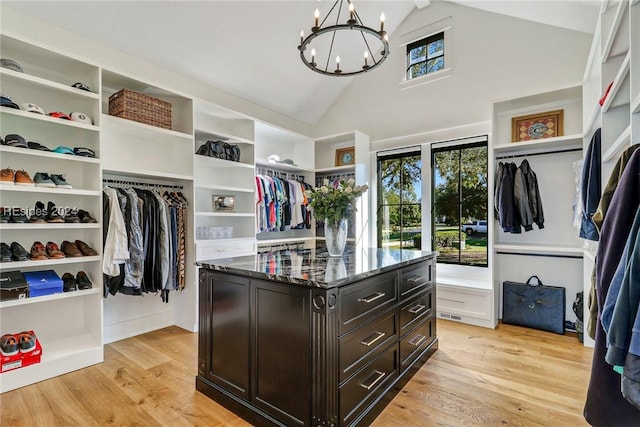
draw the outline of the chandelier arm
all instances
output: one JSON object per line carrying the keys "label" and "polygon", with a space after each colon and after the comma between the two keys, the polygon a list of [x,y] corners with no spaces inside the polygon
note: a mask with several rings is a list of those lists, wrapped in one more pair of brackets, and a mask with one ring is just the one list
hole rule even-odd
{"label": "chandelier arm", "polygon": [[363,31],[361,29],[360,32],[366,47],[369,52],[374,63],[374,65],[378,63],[377,62],[369,44],[367,40]]}
{"label": "chandelier arm", "polygon": [[328,71],[328,65],[331,59],[332,51],[336,34],[336,30],[334,30],[332,36],[332,38],[329,51],[327,58],[326,66],[325,67],[325,71]]}
{"label": "chandelier arm", "polygon": [[[320,27],[322,27],[333,11],[337,5],[339,1],[341,2],[342,0],[336,0],[334,4],[330,10],[326,15],[320,24]],[[339,17],[339,12],[338,15]]]}

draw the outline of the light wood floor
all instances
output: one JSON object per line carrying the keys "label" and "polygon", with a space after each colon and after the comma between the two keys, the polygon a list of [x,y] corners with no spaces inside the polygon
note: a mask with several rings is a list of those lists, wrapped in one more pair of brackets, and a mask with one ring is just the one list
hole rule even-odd
{"label": "light wood floor", "polygon": [[[439,349],[395,398],[374,423],[375,427],[402,426],[586,426],[582,411],[589,375],[592,351],[582,346],[574,335],[563,336],[507,325],[491,330],[438,319]],[[197,356],[197,336],[174,326],[105,346],[105,359],[104,363],[0,395],[0,426],[249,426],[245,422],[195,390],[195,380]]]}

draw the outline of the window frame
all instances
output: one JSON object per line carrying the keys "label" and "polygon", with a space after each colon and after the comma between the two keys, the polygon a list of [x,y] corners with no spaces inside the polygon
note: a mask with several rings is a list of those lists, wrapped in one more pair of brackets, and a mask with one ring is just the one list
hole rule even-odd
{"label": "window frame", "polygon": [[[489,187],[489,147],[488,138],[482,139],[484,140],[471,142],[451,144],[447,143],[441,146],[431,146],[430,153],[431,193],[430,197],[431,235],[431,250],[435,251],[436,235],[436,225],[435,216],[437,203],[435,195],[436,183],[436,154],[451,151],[460,151],[467,149],[481,147],[485,147],[487,152],[487,165],[486,174],[487,180],[486,207],[487,217],[485,220],[487,224],[487,230],[486,263],[482,264],[472,264],[461,262],[461,250],[458,246],[458,262],[447,261],[439,257],[437,262],[443,264],[467,267],[489,268],[490,259],[489,252],[491,235],[489,224],[489,217],[491,213],[489,205],[490,200]],[[459,241],[462,236],[462,214],[463,200],[462,193],[461,172],[462,168],[458,168],[458,231]]]}
{"label": "window frame", "polygon": [[[407,82],[408,81],[435,74],[446,69],[447,61],[446,54],[446,48],[445,31],[441,31],[406,45],[406,66],[405,73]],[[430,44],[440,40],[442,40],[444,46],[441,53],[429,58],[428,51],[428,47]],[[423,60],[411,62],[410,54],[413,49],[424,46],[425,48],[425,55]],[[438,58],[443,58],[443,68],[435,71],[429,72],[428,67],[428,62]],[[425,63],[425,73],[423,74],[412,77],[410,75],[410,70],[414,65]]]}
{"label": "window frame", "polygon": [[[377,187],[377,193],[376,210],[377,214],[376,237],[377,247],[382,247],[382,217],[381,213],[384,206],[395,206],[399,207],[401,217],[400,224],[403,224],[402,215],[404,206],[419,206],[420,210],[420,234],[423,234],[422,221],[424,204],[423,197],[424,189],[419,196],[420,202],[403,203],[402,190],[400,193],[400,203],[396,204],[391,204],[383,203],[384,192],[382,186],[382,182],[381,165],[383,161],[388,160],[400,159],[408,157],[419,157],[421,162],[421,169],[420,178],[421,186],[423,183],[424,161],[420,147],[415,147],[415,150],[404,150],[400,152],[389,154],[379,154],[376,159]],[[402,242],[402,236],[400,240]]]}

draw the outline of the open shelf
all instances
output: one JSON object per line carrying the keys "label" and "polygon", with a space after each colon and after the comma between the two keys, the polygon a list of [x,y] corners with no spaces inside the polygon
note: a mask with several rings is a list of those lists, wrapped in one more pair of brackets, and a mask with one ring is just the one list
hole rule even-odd
{"label": "open shelf", "polygon": [[218,190],[230,192],[245,192],[250,193],[254,192],[254,188],[235,187],[231,186],[222,185],[214,184],[208,184],[204,185],[196,185],[195,188],[197,189]]}
{"label": "open shelf", "polygon": [[146,178],[160,179],[171,180],[193,180],[193,176],[189,175],[169,173],[160,171],[150,170],[144,170],[138,169],[134,171],[125,168],[121,169],[110,167],[107,169],[103,169],[103,174],[116,174],[123,175],[131,177]]}
{"label": "open shelf", "polygon": [[355,165],[345,165],[343,166],[339,166],[331,167],[316,169],[315,172],[324,174],[325,173],[337,173],[342,172],[355,171]]}
{"label": "open shelf", "polygon": [[547,254],[568,255],[583,256],[583,248],[576,246],[549,245],[539,244],[509,244],[501,243],[499,244],[494,244],[493,248],[495,252],[501,252],[519,254]]}
{"label": "open shelf", "polygon": [[0,78],[5,79],[14,79],[22,81],[23,83],[52,89],[62,92],[66,96],[76,96],[79,98],[85,98],[98,100],[100,98],[99,94],[82,90],[76,88],[35,76],[26,73],[22,73],[8,69],[0,68]]}
{"label": "open shelf", "polygon": [[33,261],[29,260],[25,261],[16,261],[0,263],[0,270],[9,270],[36,267],[54,267],[58,265],[71,264],[90,262],[97,262],[101,261],[101,255],[96,256],[86,256],[57,259],[51,259],[40,261]]}
{"label": "open shelf", "polygon": [[36,120],[42,121],[62,126],[65,126],[77,128],[94,131],[99,131],[100,129],[97,125],[90,125],[75,121],[68,120],[57,118],[46,115],[37,114],[12,108],[3,107],[0,111],[3,114],[11,115]]}
{"label": "open shelf", "polygon": [[0,190],[4,191],[27,192],[39,193],[58,194],[72,195],[81,196],[100,196],[102,191],[94,190],[72,189],[39,187],[37,186],[22,185],[0,184]]}
{"label": "open shelf", "polygon": [[630,68],[630,53],[627,53],[615,78],[608,95],[602,106],[602,111],[607,112],[610,108],[627,103],[627,101],[620,102],[616,100],[619,93],[623,96],[627,96],[630,94],[628,90],[619,91],[624,85],[628,86],[629,80],[628,80]]}
{"label": "open shelf", "polygon": [[26,148],[22,148],[3,145],[0,145],[0,153],[11,153],[39,157],[48,158],[57,160],[72,161],[95,164],[99,164],[101,159],[88,157],[50,152],[39,150]]}
{"label": "open shelf", "polygon": [[103,227],[98,223],[44,223],[46,224],[38,223],[5,223],[0,225],[0,231],[5,230],[40,230],[47,229],[45,230],[66,229],[95,229]]}
{"label": "open shelf", "polygon": [[254,165],[246,163],[229,161],[230,160],[217,159],[217,158],[200,155],[194,155],[195,161],[199,163],[200,166],[216,168],[221,168],[219,167],[228,168],[241,168],[254,169]]}
{"label": "open shelf", "polygon": [[50,301],[79,297],[83,297],[89,295],[102,293],[102,287],[94,287],[86,290],[79,290],[70,292],[58,293],[55,294],[37,297],[21,299],[9,300],[0,302],[0,308],[5,308],[24,305],[40,303]]}
{"label": "open shelf", "polygon": [[635,114],[636,113],[640,113],[640,92],[632,102],[631,105],[631,112]]}
{"label": "open shelf", "polygon": [[581,148],[583,143],[583,134],[572,134],[574,135],[569,135],[552,138],[546,138],[537,140],[520,142],[516,142],[509,144],[502,144],[493,146],[495,154],[514,153],[535,152],[536,150],[553,151],[576,148]]}
{"label": "open shelf", "polygon": [[621,27],[623,15],[627,6],[627,1],[620,1],[618,5],[614,15],[612,19],[612,23],[606,36],[608,37],[604,41],[602,52],[602,62],[605,63],[610,57],[611,51],[615,40]]}
{"label": "open shelf", "polygon": [[268,168],[289,172],[314,172],[313,169],[296,166],[285,163],[271,162],[266,159],[260,158],[256,158],[256,165]]}
{"label": "open shelf", "polygon": [[226,212],[196,212],[195,214],[196,216],[205,217],[252,217],[256,214],[252,213],[246,213]]}
{"label": "open shelf", "polygon": [[631,125],[629,125],[618,137],[607,151],[603,154],[602,159],[603,163],[614,159],[617,160],[618,154],[621,154],[624,149],[630,145],[631,137]]}
{"label": "open shelf", "polygon": [[193,135],[169,129],[162,128],[106,114],[102,114],[102,123],[107,126],[112,127],[119,133],[130,136],[134,138],[139,137],[143,139],[149,138],[149,135],[157,135],[168,136],[174,138],[183,139],[187,143],[193,143]]}

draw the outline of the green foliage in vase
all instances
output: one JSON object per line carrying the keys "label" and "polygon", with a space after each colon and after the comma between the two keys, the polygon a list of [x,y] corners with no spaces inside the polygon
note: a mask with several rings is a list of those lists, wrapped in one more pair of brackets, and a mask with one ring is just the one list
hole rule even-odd
{"label": "green foliage in vase", "polygon": [[310,200],[309,204],[315,218],[319,220],[326,220],[333,225],[341,219],[348,219],[352,212],[356,210],[355,202],[362,194],[368,190],[368,185],[356,185],[352,177],[348,181],[341,180],[335,187],[329,186],[329,181],[325,179],[322,186],[305,191],[305,193]]}

